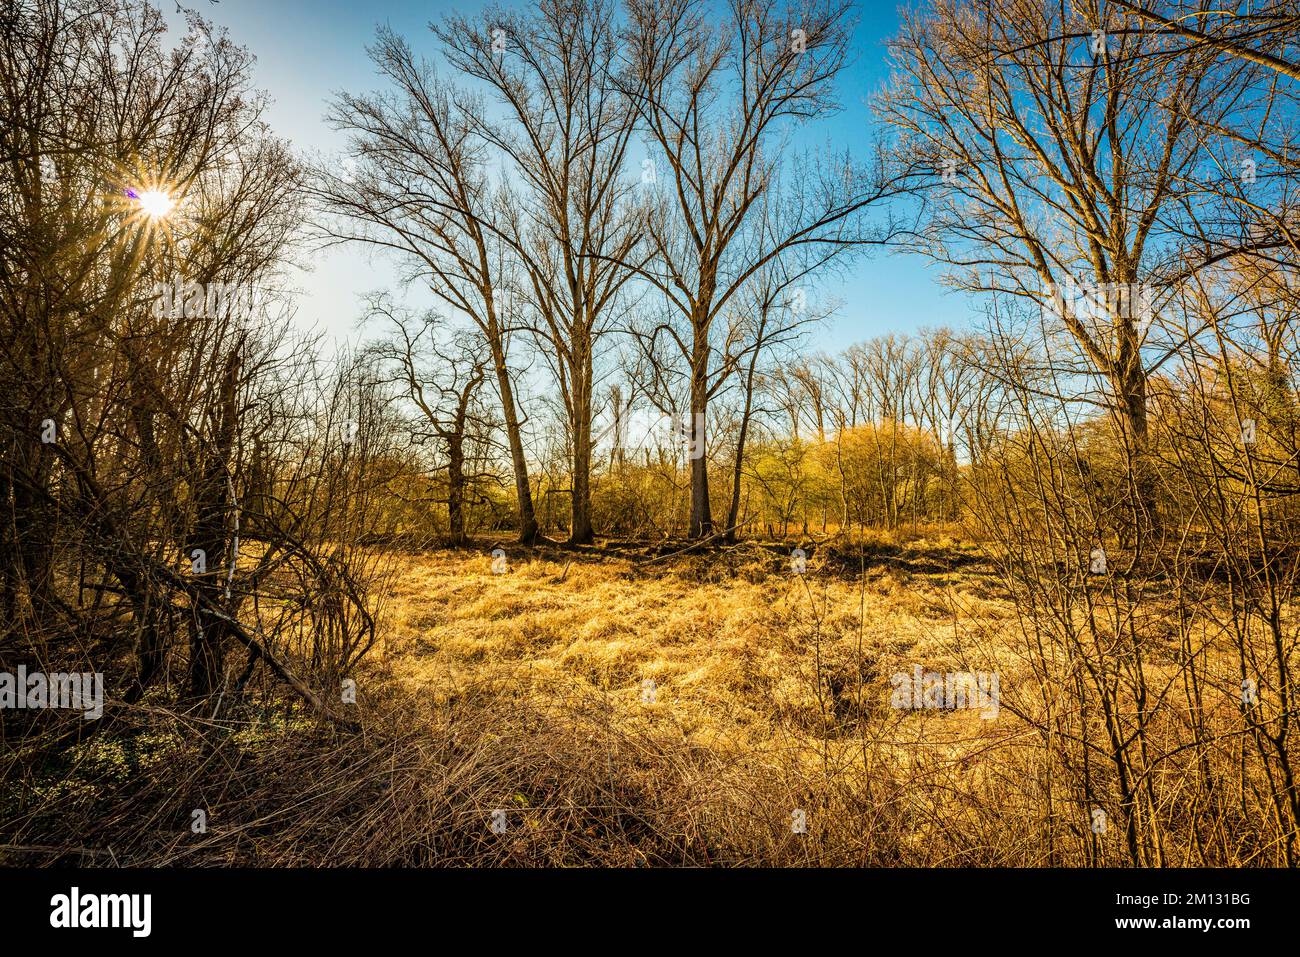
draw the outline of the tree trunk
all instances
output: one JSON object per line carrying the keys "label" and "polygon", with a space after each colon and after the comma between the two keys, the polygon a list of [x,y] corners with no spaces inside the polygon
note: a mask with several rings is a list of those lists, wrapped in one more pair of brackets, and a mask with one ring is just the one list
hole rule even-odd
{"label": "tree trunk", "polygon": [[1133,461],[1134,513],[1134,531],[1153,531],[1159,526],[1156,494],[1157,476],[1148,445],[1147,378],[1141,359],[1136,331],[1131,322],[1122,322],[1118,331],[1119,345],[1115,373],[1112,377]]}
{"label": "tree trunk", "polygon": [[448,506],[449,540],[453,545],[463,545],[466,540],[464,509],[464,492],[465,488],[463,438],[462,434],[455,434],[448,437],[449,462],[448,467]]}
{"label": "tree trunk", "polygon": [[572,416],[573,450],[571,488],[571,527],[569,544],[590,544],[594,539],[591,512],[590,477],[592,444],[591,437],[592,380],[593,376],[589,338],[574,339],[574,366],[572,378]]}
{"label": "tree trunk", "polygon": [[499,335],[490,335],[489,339],[506,428],[514,475],[519,513],[519,543],[532,544],[537,540],[539,533],[523,447],[519,422],[504,354]]}
{"label": "tree trunk", "polygon": [[693,539],[705,537],[713,533],[708,482],[705,414],[707,405],[707,369],[709,354],[707,331],[697,317],[693,317],[694,334],[691,378],[690,420],[688,424],[691,477],[691,510],[688,536]]}
{"label": "tree trunk", "polygon": [[[29,604],[24,613],[33,615],[37,621],[49,621],[55,613],[53,591],[54,543],[52,521],[47,511],[45,495],[50,487],[54,458],[40,441],[18,433],[10,454],[18,459],[17,474],[29,476],[30,486],[24,481],[11,482],[12,499],[3,503],[10,512],[10,526],[15,546],[15,567],[6,568],[6,578],[25,588]],[[14,606],[18,607],[17,596],[21,594],[20,588],[14,587]],[[64,437],[60,433],[57,440],[62,441]]]}
{"label": "tree trunk", "polygon": [[[216,599],[225,579],[222,572],[234,558],[229,546],[227,520],[232,503],[229,492],[237,418],[237,394],[240,365],[239,353],[235,352],[229,358],[212,419],[214,426],[210,453],[204,459],[201,476],[195,490],[195,527],[186,551],[187,556],[196,548],[204,552],[206,568],[201,587]],[[190,626],[190,692],[194,698],[207,699],[222,688],[224,682],[227,623],[218,618],[204,614],[200,608]]]}
{"label": "tree trunk", "polygon": [[728,510],[725,541],[732,544],[737,538],[743,467],[743,459],[752,409],[753,387],[757,362],[762,346],[762,333],[761,327],[746,377],[744,405],[738,435],[732,485],[731,502]]}

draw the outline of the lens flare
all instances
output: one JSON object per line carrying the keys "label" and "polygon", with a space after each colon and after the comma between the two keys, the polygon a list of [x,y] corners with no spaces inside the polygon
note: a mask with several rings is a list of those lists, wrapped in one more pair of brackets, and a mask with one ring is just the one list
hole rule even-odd
{"label": "lens flare", "polygon": [[152,189],[139,192],[135,197],[141,211],[146,215],[152,218],[161,218],[167,216],[175,206],[174,200],[165,191]]}

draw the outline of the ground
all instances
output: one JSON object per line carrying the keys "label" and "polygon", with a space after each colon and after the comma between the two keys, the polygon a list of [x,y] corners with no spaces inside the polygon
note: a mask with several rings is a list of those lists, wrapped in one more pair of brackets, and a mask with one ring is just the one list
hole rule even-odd
{"label": "ground", "polygon": [[[384,615],[386,639],[380,653],[407,690],[432,697],[435,710],[474,692],[513,696],[532,707],[571,717],[574,700],[596,711],[611,733],[635,740],[653,789],[661,779],[655,763],[674,765],[663,774],[679,776],[688,762],[698,778],[728,777],[725,814],[757,815],[778,836],[797,806],[813,804],[829,810],[835,790],[861,814],[864,770],[881,784],[942,764],[945,776],[967,756],[1016,731],[1013,720],[985,721],[978,711],[908,711],[891,708],[891,675],[920,666],[930,672],[974,671],[989,667],[990,636],[1010,626],[1010,606],[976,549],[943,537],[811,553],[804,574],[795,573],[788,547],[747,544],[733,550],[647,561],[646,557],[511,548],[495,570],[489,547],[405,555]],[[744,833],[715,843],[748,845],[755,860],[791,859],[782,849],[755,848],[752,820]],[[854,860],[827,850],[837,839],[822,826],[817,860]],[[702,802],[698,781],[685,787]],[[687,811],[693,823],[710,815]],[[778,779],[777,791],[756,794]],[[993,663],[1005,672],[1014,662]]]}
{"label": "ground", "polygon": [[[811,557],[805,574],[796,574],[784,553],[749,545],[730,553],[677,557],[643,566],[630,559],[514,549],[496,574],[489,550],[442,550],[404,557],[386,613],[384,653],[405,683],[442,695],[460,693],[467,684],[517,682],[547,696],[596,691],[608,697],[619,719],[667,718],[692,740],[767,744],[790,733],[817,733],[826,724],[841,726],[889,704],[891,674],[920,664],[928,671],[962,671],[962,638],[994,627],[1009,614],[987,569],[950,541],[919,540],[902,549],[862,554],[863,573]],[[819,698],[816,674],[820,669],[824,685]]]}
{"label": "ground", "polygon": [[[487,540],[463,548],[394,553],[378,616],[380,641],[354,675],[362,734],[341,731],[289,696],[273,709],[250,702],[234,713],[233,730],[188,722],[159,688],[140,718],[116,736],[93,738],[11,796],[25,807],[15,841],[38,859],[70,827],[83,836],[84,853],[126,863],[462,866],[523,865],[1032,865],[1083,861],[1090,822],[1043,740],[1042,708],[1060,707],[1059,682],[1040,679],[1041,661],[998,575],[979,547],[951,536],[934,535],[810,549],[805,571],[796,571],[788,545],[749,543],[692,555],[610,542],[587,550],[504,546],[504,563]],[[994,721],[978,709],[896,707],[893,677],[922,671],[997,673],[1000,708]],[[1145,622],[1143,649],[1158,676],[1179,650],[1158,601]],[[1164,754],[1178,755],[1177,710],[1151,733]],[[1121,863],[1124,846],[1115,832],[1095,856],[1099,863]],[[1237,711],[1220,703],[1214,712],[1230,731]],[[207,814],[207,831],[191,829],[196,807]]]}

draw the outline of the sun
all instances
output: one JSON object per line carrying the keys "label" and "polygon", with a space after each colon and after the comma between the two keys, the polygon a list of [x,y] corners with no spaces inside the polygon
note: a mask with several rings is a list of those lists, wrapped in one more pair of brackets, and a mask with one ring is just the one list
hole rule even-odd
{"label": "sun", "polygon": [[144,214],[154,219],[166,217],[175,208],[175,202],[166,191],[157,189],[150,189],[139,192],[135,197],[140,209]]}

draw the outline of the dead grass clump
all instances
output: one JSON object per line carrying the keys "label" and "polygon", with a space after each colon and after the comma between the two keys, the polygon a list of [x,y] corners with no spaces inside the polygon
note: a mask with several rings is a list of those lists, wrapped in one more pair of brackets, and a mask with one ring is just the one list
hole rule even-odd
{"label": "dead grass clump", "polygon": [[[7,784],[4,864],[50,865],[71,860],[120,866],[213,865],[308,866],[536,866],[849,862],[845,833],[823,822],[796,834],[792,814],[833,805],[819,774],[798,751],[746,752],[704,747],[650,725],[614,723],[609,700],[591,695],[543,703],[526,688],[470,688],[440,705],[387,687],[371,705],[372,718],[360,736],[342,735],[284,713],[274,720],[197,726],[174,712],[155,710],[149,727],[84,746],[84,752],[38,779]],[[130,774],[118,774],[101,753],[107,749],[136,754]],[[78,833],[81,849],[67,848],[64,837]],[[196,827],[195,810],[205,813],[205,828]]]}

